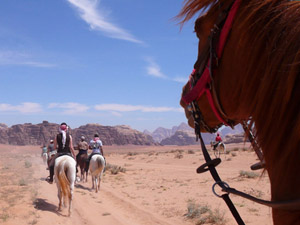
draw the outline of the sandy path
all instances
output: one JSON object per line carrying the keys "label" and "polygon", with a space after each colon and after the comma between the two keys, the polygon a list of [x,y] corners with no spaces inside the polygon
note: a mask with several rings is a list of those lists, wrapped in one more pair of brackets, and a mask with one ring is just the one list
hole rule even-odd
{"label": "sandy path", "polygon": [[[75,186],[72,216],[67,218],[67,208],[60,213],[56,212],[58,202],[56,185],[45,182],[48,172],[40,157],[40,149],[35,146],[18,147],[0,145],[0,201],[0,224],[8,225],[37,224],[49,225],[55,224],[78,225],[86,224],[91,225],[95,224],[110,225],[191,225],[196,224],[197,220],[187,219],[186,215],[189,202],[193,201],[202,206],[207,206],[213,211],[217,210],[224,215],[223,224],[230,225],[236,224],[226,206],[221,199],[216,198],[211,191],[212,179],[208,173],[199,175],[195,173],[196,168],[204,162],[198,146],[180,147],[176,146],[140,147],[135,146],[109,147],[105,149],[107,154],[106,158],[108,163],[126,169],[126,172],[114,175],[107,171],[102,179],[100,192],[96,194],[91,188],[90,175],[87,183],[79,183]],[[250,171],[249,167],[257,160],[253,152],[242,150],[246,147],[232,146],[236,150],[229,153],[226,157],[222,156],[222,163],[217,167],[220,175],[230,186],[257,196],[266,199],[270,196],[269,183],[266,175],[249,179],[240,176],[240,171]],[[268,225],[272,224],[270,209],[232,195],[233,201],[246,224],[255,225]]]}

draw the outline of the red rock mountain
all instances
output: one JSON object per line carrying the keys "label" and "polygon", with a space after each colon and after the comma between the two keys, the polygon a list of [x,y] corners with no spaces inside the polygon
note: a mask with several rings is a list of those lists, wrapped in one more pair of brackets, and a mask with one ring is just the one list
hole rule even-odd
{"label": "red rock mountain", "polygon": [[[127,126],[104,126],[97,124],[88,124],[74,129],[70,129],[70,134],[72,135],[75,145],[83,134],[87,140],[92,139],[94,134],[98,133],[104,145],[125,145],[129,144],[136,145],[154,145],[156,144],[151,136],[142,133]],[[34,124],[28,123],[15,125],[8,127],[4,124],[0,125],[0,144],[23,145],[41,145],[49,143],[50,139],[54,139],[55,135],[58,133],[58,129],[59,125],[54,123],[49,123],[48,121],[44,121],[38,124]]]}

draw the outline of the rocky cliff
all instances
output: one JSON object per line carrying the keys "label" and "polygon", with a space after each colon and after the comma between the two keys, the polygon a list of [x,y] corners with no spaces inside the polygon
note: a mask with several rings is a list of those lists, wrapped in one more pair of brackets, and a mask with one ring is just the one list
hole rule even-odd
{"label": "rocky cliff", "polygon": [[[96,124],[89,124],[75,129],[70,129],[75,144],[77,143],[82,135],[86,136],[87,140],[91,139],[95,133],[98,133],[104,145],[114,145],[112,144],[121,145],[131,144],[136,145],[154,145],[156,144],[151,136],[142,133],[127,126],[103,126]],[[58,129],[59,125],[54,123],[50,123],[44,120],[41,124],[34,124],[28,123],[15,125],[8,127],[2,124],[0,127],[0,144],[23,145],[40,145],[47,144],[50,139],[54,139],[55,135],[58,133]]]}
{"label": "rocky cliff", "polygon": [[144,134],[136,130],[132,129],[128,126],[122,125],[124,126],[103,126],[96,124],[88,124],[75,129],[72,132],[75,142],[79,141],[81,136],[84,135],[87,139],[88,140],[92,139],[95,133],[99,134],[100,138],[104,145],[114,145],[112,144],[121,145],[131,144],[136,145],[154,145],[155,143],[152,137],[149,135]]}

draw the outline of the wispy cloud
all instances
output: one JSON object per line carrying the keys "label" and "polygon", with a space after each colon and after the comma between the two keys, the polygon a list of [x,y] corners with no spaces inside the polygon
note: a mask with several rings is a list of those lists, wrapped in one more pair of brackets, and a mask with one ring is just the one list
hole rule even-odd
{"label": "wispy cloud", "polygon": [[29,102],[25,102],[18,105],[4,104],[0,104],[0,112],[19,112],[25,114],[33,113],[37,113],[42,112],[42,108],[40,104],[36,103]]}
{"label": "wispy cloud", "polygon": [[78,114],[87,112],[90,107],[87,106],[79,103],[70,102],[68,103],[50,103],[48,106],[48,108],[53,109],[55,108],[62,109],[64,114]]}
{"label": "wispy cloud", "polygon": [[147,69],[146,67],[147,73],[148,75],[160,78],[166,79],[168,78],[161,70],[159,66],[152,58],[148,57],[147,56],[146,60],[148,63]]}
{"label": "wispy cloud", "polygon": [[97,30],[102,32],[107,36],[117,39],[120,39],[136,43],[138,43],[142,44],[143,42],[134,37],[134,36],[127,31],[108,21],[108,20],[105,13],[101,11],[98,7],[100,1],[98,0],[67,0],[70,4],[76,8],[78,12],[80,17],[89,25],[92,30]]}
{"label": "wispy cloud", "polygon": [[34,60],[32,56],[29,54],[23,52],[11,51],[0,51],[0,65],[15,65],[24,66],[37,67],[41,67],[46,68],[55,67],[56,65],[48,63],[38,61]]}
{"label": "wispy cloud", "polygon": [[171,112],[169,111],[178,112],[182,112],[182,109],[180,108],[166,107],[156,107],[150,106],[134,105],[116,104],[100,104],[95,106],[95,109],[99,111],[105,111],[124,112],[130,112],[134,111],[149,112]]}
{"label": "wispy cloud", "polygon": [[150,57],[146,57],[145,60],[148,64],[146,68],[147,74],[154,77],[164,79],[170,80],[181,83],[185,83],[188,81],[186,80],[188,79],[179,77],[173,78],[168,77],[167,75],[162,72],[160,66],[156,63],[154,59]]}

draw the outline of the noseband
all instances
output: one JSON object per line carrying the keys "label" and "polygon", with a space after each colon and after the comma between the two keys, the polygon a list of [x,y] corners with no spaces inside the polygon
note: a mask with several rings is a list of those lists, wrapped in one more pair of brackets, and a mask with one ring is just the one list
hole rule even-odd
{"label": "noseband", "polygon": [[226,41],[231,29],[233,22],[235,16],[239,7],[241,0],[236,0],[235,2],[223,11],[220,14],[217,21],[214,26],[209,37],[208,46],[204,48],[210,50],[204,51],[204,55],[199,58],[207,60],[206,64],[198,61],[195,63],[195,67],[189,78],[189,83],[191,91],[189,93],[182,97],[182,101],[189,105],[192,110],[196,109],[197,101],[204,93],[206,97],[213,112],[216,117],[221,123],[215,127],[208,126],[203,117],[199,108],[198,110],[201,117],[200,122],[203,126],[206,131],[213,133],[217,131],[222,125],[226,125],[232,127],[238,123],[228,118],[221,105],[219,100],[214,86],[213,77],[213,71],[218,64],[219,59],[221,58]]}

